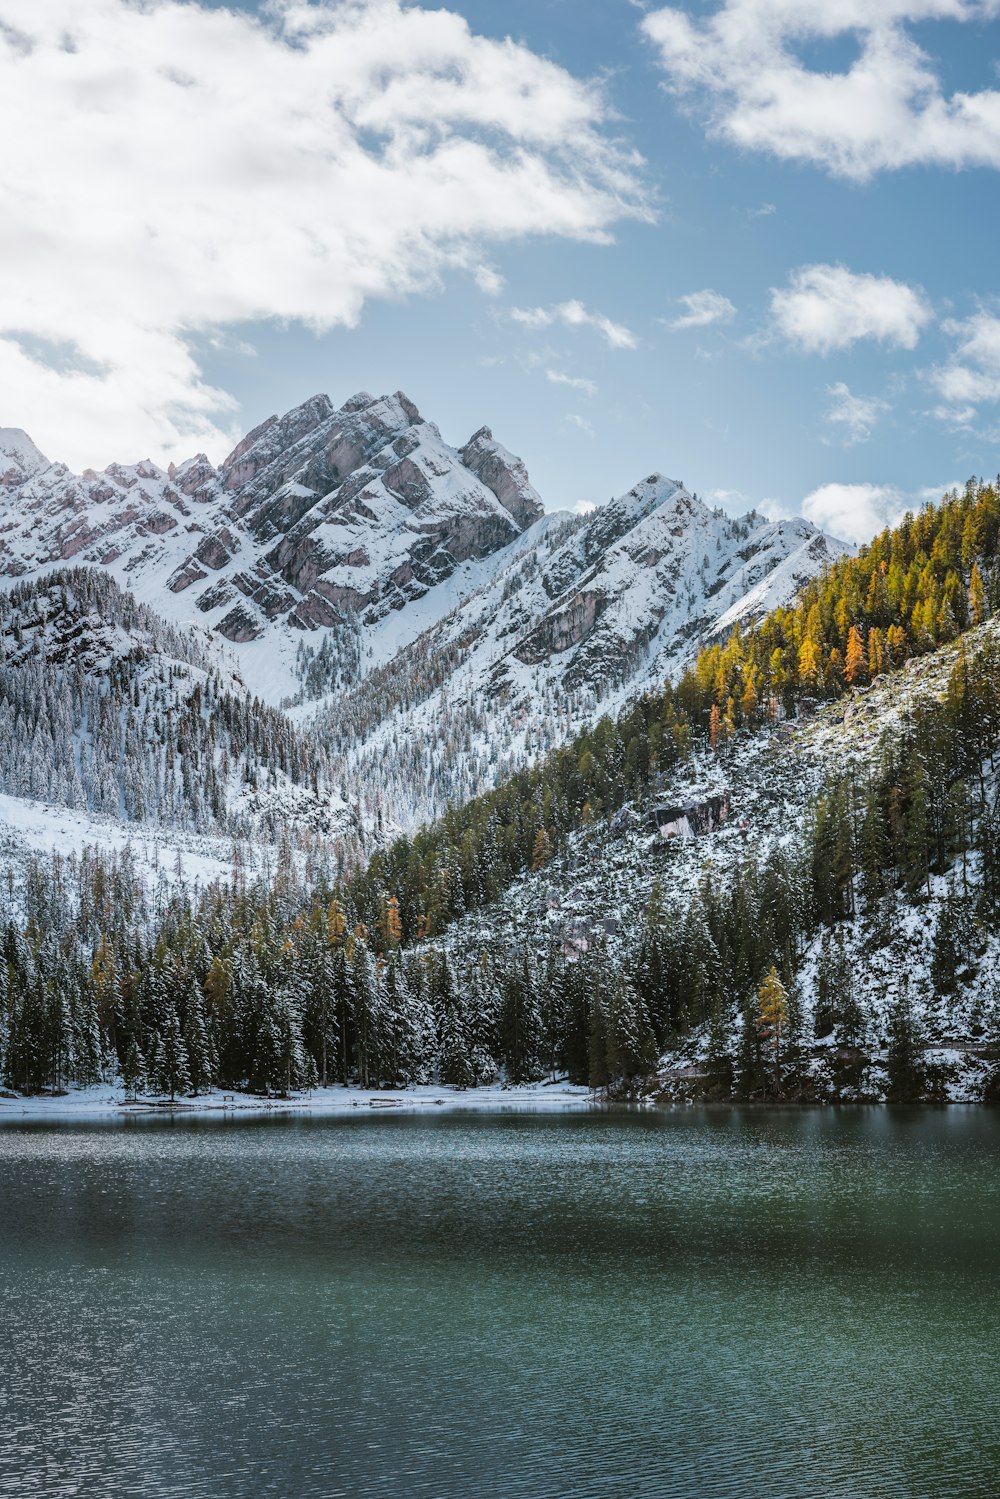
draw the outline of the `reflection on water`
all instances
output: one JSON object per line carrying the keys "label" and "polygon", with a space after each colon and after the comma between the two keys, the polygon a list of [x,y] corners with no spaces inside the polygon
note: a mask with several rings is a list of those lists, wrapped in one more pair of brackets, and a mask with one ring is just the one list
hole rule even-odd
{"label": "reflection on water", "polygon": [[996,1495],[1000,1439],[997,1430],[999,1118],[984,1110],[698,1113],[236,1121],[182,1120],[0,1128],[0,1495],[224,1498],[257,1494],[306,1499],[473,1495],[488,1499],[671,1497],[745,1499],[930,1499]]}

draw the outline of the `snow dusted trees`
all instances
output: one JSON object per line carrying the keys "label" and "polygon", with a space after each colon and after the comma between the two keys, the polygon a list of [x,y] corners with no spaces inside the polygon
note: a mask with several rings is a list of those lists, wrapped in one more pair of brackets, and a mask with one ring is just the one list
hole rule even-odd
{"label": "snow dusted trees", "polygon": [[277,827],[265,807],[268,788],[300,787],[302,802],[333,784],[332,766],[319,744],[296,731],[285,715],[227,690],[193,636],[173,630],[95,570],[74,569],[19,586],[0,600],[0,791],[141,823],[146,821],[198,831],[225,830],[244,837]]}

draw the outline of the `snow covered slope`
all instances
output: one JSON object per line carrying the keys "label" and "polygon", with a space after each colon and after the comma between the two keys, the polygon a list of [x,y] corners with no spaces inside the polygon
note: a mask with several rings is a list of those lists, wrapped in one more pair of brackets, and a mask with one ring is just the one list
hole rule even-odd
{"label": "snow covered slope", "polygon": [[846,549],[803,520],[771,522],[753,513],[738,519],[708,507],[678,482],[655,474],[624,495],[582,517],[545,516],[505,554],[490,559],[491,575],[475,593],[351,693],[334,701],[317,717],[318,730],[345,760],[359,787],[379,775],[387,814],[410,826],[441,811],[449,798],[462,800],[498,782],[510,769],[561,741],[574,728],[683,670],[705,643],[742,620],[756,619],[793,598],[805,581]]}
{"label": "snow covered slope", "polygon": [[[738,738],[721,753],[698,753],[665,779],[648,803],[631,804],[574,832],[564,852],[514,881],[499,901],[466,915],[436,941],[463,971],[472,971],[484,950],[532,960],[541,972],[553,948],[574,960],[589,951],[608,952],[614,973],[637,976],[644,924],[651,909],[665,909],[674,920],[672,943],[701,955],[714,951],[705,916],[709,893],[731,891],[749,865],[765,871],[779,853],[794,858],[824,789],[844,777],[859,788],[869,787],[888,745],[897,747],[917,714],[947,701],[953,673],[1000,649],[1000,616],[946,645],[798,720],[774,722]],[[794,962],[795,987],[802,1005],[806,1054],[804,1096],[815,1100],[878,1101],[887,1097],[886,1060],[894,1009],[904,995],[912,1001],[920,1052],[938,1097],[954,1101],[997,1098],[1000,1059],[1000,928],[976,911],[984,884],[982,854],[974,846],[965,857],[957,853],[917,891],[888,887],[876,915],[864,912],[859,875],[856,913],[832,926],[818,924]],[[685,1041],[660,1059],[658,1087],[666,1097],[697,1099],[706,1093],[709,1026],[696,1025]],[[655,806],[700,803],[725,790],[731,797],[730,820],[713,832],[661,840],[652,813]],[[1000,806],[1000,756],[986,755],[972,796],[977,819]],[[727,1013],[724,1041],[738,1065],[740,1017]],[[953,982],[942,984],[939,972],[944,941],[953,955]],[[788,903],[803,902],[805,882],[800,875],[786,891]],[[849,996],[856,1007],[852,1036],[839,1014]]]}
{"label": "snow covered slope", "polygon": [[348,859],[359,846],[357,817],[340,796],[333,768],[322,751],[277,711],[255,702],[238,676],[221,674],[203,632],[172,628],[94,569],[63,569],[20,583],[0,598],[0,842],[7,865],[22,846],[68,853],[87,844],[97,847],[153,846],[155,864],[207,858],[213,870],[228,870],[235,858],[246,868],[269,847],[272,867],[282,842],[303,852],[315,844]]}

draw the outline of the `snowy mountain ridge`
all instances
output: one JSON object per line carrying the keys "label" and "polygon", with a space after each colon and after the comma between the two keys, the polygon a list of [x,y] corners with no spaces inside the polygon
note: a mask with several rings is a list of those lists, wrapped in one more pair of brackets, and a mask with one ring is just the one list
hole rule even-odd
{"label": "snowy mountain ridge", "polygon": [[384,671],[371,673],[348,698],[340,695],[316,717],[317,731],[346,762],[355,779],[383,785],[389,818],[401,807],[410,811],[402,826],[413,826],[440,813],[449,800],[463,800],[501,781],[506,773],[562,741],[577,727],[680,674],[705,644],[740,621],[748,622],[791,600],[805,581],[847,549],[802,520],[771,522],[753,513],[736,519],[706,506],[677,481],[653,474],[626,494],[581,517],[546,516],[533,527],[480,588],[395,658]]}
{"label": "snowy mountain ridge", "polygon": [[[460,451],[450,447],[403,393],[375,398],[362,392],[337,410],[327,396],[317,396],[279,418],[271,417],[246,436],[216,470],[204,453],[165,471],[148,461],[74,475],[62,464],[49,462],[22,431],[0,430],[0,576],[23,578],[71,562],[98,566],[172,622],[198,621],[236,649],[253,690],[269,700],[294,692],[294,649],[302,635],[358,620],[369,625],[402,611],[463,568],[509,544],[543,512],[522,464],[481,428]],[[240,651],[239,647],[265,641],[269,650]]]}
{"label": "snowy mountain ridge", "polygon": [[804,520],[771,522],[753,512],[738,519],[708,507],[679,481],[656,474],[587,514],[545,513],[523,463],[482,427],[460,448],[450,446],[403,392],[375,397],[363,391],[338,407],[321,394],[251,430],[217,468],[204,453],[164,470],[148,461],[75,474],[48,459],[19,428],[0,428],[0,581],[36,579],[73,563],[107,575],[172,627],[191,634],[233,689],[288,711],[338,763],[343,790],[372,836],[434,817],[451,800],[464,800],[598,716],[681,671],[713,636],[792,599],[802,583],[845,549]]}

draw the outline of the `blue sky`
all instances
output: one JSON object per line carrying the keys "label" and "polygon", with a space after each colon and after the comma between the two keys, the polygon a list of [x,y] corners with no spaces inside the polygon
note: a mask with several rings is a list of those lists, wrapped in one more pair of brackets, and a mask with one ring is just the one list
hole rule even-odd
{"label": "blue sky", "polygon": [[[232,435],[322,389],[339,402],[358,390],[404,389],[456,444],[485,422],[522,457],[549,508],[599,502],[657,468],[737,511],[758,503],[861,536],[926,493],[1000,468],[1000,287],[997,283],[1000,21],[998,0],[743,0],[642,7],[625,0],[452,0],[443,11],[385,0],[236,8],[91,0],[82,17],[69,0],[0,0],[0,127],[19,123],[17,161],[0,164],[0,239],[10,273],[0,294],[0,424],[25,426],[44,449],[79,466],[205,449],[217,459]],[[26,111],[47,123],[25,133]]]}

